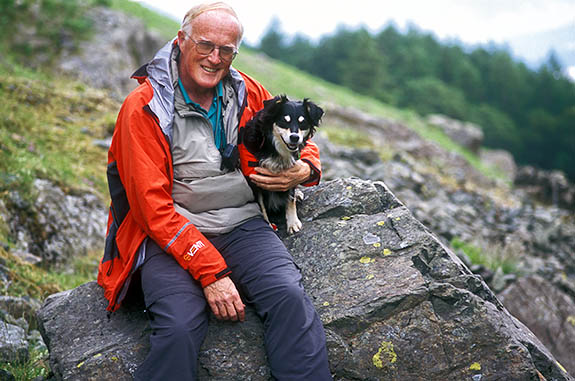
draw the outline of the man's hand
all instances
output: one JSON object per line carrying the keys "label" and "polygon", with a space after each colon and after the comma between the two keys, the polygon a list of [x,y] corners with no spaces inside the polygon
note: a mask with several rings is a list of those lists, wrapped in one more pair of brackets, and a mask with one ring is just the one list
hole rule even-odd
{"label": "man's hand", "polygon": [[234,284],[229,277],[225,277],[208,285],[203,290],[207,301],[212,311],[218,320],[245,321],[245,316],[244,305]]}
{"label": "man's hand", "polygon": [[275,173],[261,167],[256,167],[255,170],[258,174],[253,174],[249,176],[251,181],[257,186],[263,189],[271,191],[286,191],[293,188],[309,179],[311,172],[310,165],[301,160],[298,160],[293,167],[278,173]]}

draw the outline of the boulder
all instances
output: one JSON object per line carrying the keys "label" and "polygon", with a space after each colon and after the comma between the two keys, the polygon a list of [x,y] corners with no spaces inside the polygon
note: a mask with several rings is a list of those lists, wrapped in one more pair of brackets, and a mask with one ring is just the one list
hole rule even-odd
{"label": "boulder", "polygon": [[480,158],[482,162],[490,166],[497,168],[510,178],[512,181],[515,177],[517,172],[517,165],[513,156],[510,152],[505,150],[499,149],[492,149],[482,148],[480,151]]}
{"label": "boulder", "polygon": [[12,234],[16,239],[15,247],[11,251],[15,254],[25,258],[27,254],[31,254],[41,259],[44,264],[64,263],[71,257],[88,251],[103,247],[104,237],[106,229],[106,206],[95,193],[87,192],[78,192],[74,194],[67,194],[57,185],[47,180],[37,178],[33,183],[33,198],[25,199],[14,190],[7,195],[8,200],[7,205],[10,216],[7,222]]}
{"label": "boulder", "polygon": [[539,201],[558,206],[573,211],[575,210],[575,184],[570,183],[566,176],[563,172],[556,170],[549,171],[540,169],[530,166],[524,166],[519,168],[514,183],[515,186],[525,191],[530,196]]}
{"label": "boulder", "polygon": [[63,51],[57,64],[57,69],[61,72],[74,77],[94,87],[107,89],[119,99],[123,99],[138,83],[130,78],[134,71],[153,57],[156,51],[167,42],[156,33],[149,30],[140,19],[121,12],[102,7],[97,7],[90,10],[88,16],[93,21],[94,36],[91,40],[82,42],[79,47],[73,44]]}
{"label": "boulder", "polygon": [[[350,178],[331,181],[305,191],[300,213],[304,226],[303,231],[288,237],[280,225],[280,235],[302,270],[304,286],[313,301],[325,327],[331,369],[335,380],[495,380],[573,380],[532,332],[507,311],[479,276],[472,274],[462,262],[413,216],[383,183]],[[108,317],[104,309],[103,291],[93,282],[68,291],[50,296],[38,314],[41,331],[50,351],[50,362],[56,379],[71,380],[129,379],[147,353],[149,332],[145,314],[135,307],[125,306]],[[246,323],[235,323],[212,321],[200,355],[200,380],[267,380],[271,377],[265,361],[262,324],[248,305]]]}
{"label": "boulder", "polygon": [[464,122],[450,118],[444,115],[436,114],[432,114],[427,117],[427,122],[432,125],[438,127],[453,140],[464,147],[475,153],[478,153],[483,141],[484,135],[482,130],[479,126],[469,122]]}
{"label": "boulder", "polygon": [[558,360],[571,374],[575,374],[575,327],[575,303],[571,298],[556,287],[552,283],[537,275],[534,275],[520,279],[498,295],[503,304],[512,314],[523,322],[546,346],[555,355]]}
{"label": "boulder", "polygon": [[26,337],[25,330],[19,326],[7,323],[0,319],[0,358],[2,361],[15,362],[24,362],[28,360],[28,343]]}

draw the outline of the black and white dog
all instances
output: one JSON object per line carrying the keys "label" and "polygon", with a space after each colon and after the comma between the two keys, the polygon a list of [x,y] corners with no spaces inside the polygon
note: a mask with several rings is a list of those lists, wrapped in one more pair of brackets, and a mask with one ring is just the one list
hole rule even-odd
{"label": "black and white dog", "polygon": [[[242,140],[247,150],[255,156],[261,166],[273,172],[278,172],[291,168],[300,157],[300,151],[315,132],[324,113],[321,108],[306,98],[302,101],[291,101],[284,95],[279,95],[272,99],[264,101],[264,107],[247,123],[243,132]],[[270,223],[267,211],[277,212],[285,209],[285,214],[288,233],[292,234],[301,230],[302,225],[297,215],[296,206],[296,199],[303,197],[301,191],[294,189],[283,192],[271,192],[254,187],[261,208],[265,219]]]}

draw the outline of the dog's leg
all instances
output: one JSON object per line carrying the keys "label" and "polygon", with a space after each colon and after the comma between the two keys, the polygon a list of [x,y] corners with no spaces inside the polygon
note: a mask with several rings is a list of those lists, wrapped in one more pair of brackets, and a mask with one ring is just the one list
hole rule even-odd
{"label": "dog's leg", "polygon": [[300,202],[303,201],[304,197],[304,195],[302,191],[298,188],[295,188],[294,191],[294,198],[296,202]]}
{"label": "dog's leg", "polygon": [[286,216],[287,230],[289,234],[293,234],[300,231],[302,227],[302,224],[297,215],[296,202],[296,198],[297,192],[294,196],[289,198],[286,208]]}

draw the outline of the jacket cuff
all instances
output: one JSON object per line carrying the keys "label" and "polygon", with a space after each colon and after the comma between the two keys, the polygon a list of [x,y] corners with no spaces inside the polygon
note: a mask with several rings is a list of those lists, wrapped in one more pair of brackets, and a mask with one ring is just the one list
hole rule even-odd
{"label": "jacket cuff", "polygon": [[319,183],[321,176],[321,171],[317,168],[307,159],[301,159],[310,166],[310,175],[308,179],[301,184],[301,185],[306,186],[313,186],[319,184]]}
{"label": "jacket cuff", "polygon": [[213,283],[218,280],[230,275],[232,271],[229,267],[226,267],[225,269],[215,274],[211,275],[207,275],[203,276],[199,279],[202,286],[202,288],[204,288],[210,284]]}

